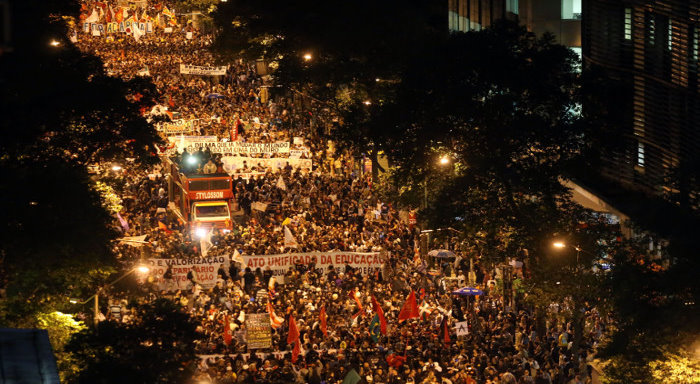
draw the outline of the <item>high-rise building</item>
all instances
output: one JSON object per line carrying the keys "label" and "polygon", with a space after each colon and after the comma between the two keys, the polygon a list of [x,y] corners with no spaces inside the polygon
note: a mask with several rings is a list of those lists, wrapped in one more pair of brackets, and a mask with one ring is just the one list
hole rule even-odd
{"label": "high-rise building", "polygon": [[583,51],[584,63],[603,67],[611,78],[618,80],[628,88],[631,99],[620,103],[620,108],[624,108],[626,140],[625,149],[607,161],[604,171],[605,176],[629,188],[664,197],[682,206],[697,208],[700,141],[700,81],[698,75],[698,43],[700,39],[700,0],[585,0],[583,6]]}
{"label": "high-rise building", "polygon": [[581,54],[581,13],[582,9],[581,0],[448,0],[448,27],[450,31],[479,31],[499,19],[516,19],[529,30],[539,35],[548,32],[553,33],[559,43],[567,46]]}

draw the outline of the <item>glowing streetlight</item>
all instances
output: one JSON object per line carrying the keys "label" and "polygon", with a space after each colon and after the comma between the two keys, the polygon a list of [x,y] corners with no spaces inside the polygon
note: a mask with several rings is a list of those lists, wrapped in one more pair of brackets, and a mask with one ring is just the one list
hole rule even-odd
{"label": "glowing streetlight", "polygon": [[368,106],[371,105],[371,101],[370,100],[366,100],[362,102],[364,103],[363,104]]}
{"label": "glowing streetlight", "polygon": [[114,171],[117,172],[122,170],[122,167],[119,165],[114,165],[110,168]]}
{"label": "glowing streetlight", "polygon": [[446,156],[442,156],[439,161],[441,165],[447,165],[450,161],[450,159]]}
{"label": "glowing streetlight", "polygon": [[54,47],[58,47],[61,43],[58,41],[54,39],[52,39],[49,44]]}
{"label": "glowing streetlight", "polygon": [[309,53],[305,53],[303,57],[305,61],[310,61],[312,59],[312,55]]}
{"label": "glowing streetlight", "polygon": [[561,249],[566,247],[566,244],[563,242],[559,241],[552,243],[553,247]]}
{"label": "glowing streetlight", "polygon": [[69,301],[70,303],[83,305],[94,299],[94,323],[96,327],[98,323],[99,305],[99,295],[101,291],[123,279],[132,273],[137,272],[140,274],[146,274],[151,270],[148,266],[141,264],[131,269],[127,272],[115,280],[109,283],[102,287],[98,288],[97,292],[92,296],[86,300],[80,303],[77,299],[71,298]]}

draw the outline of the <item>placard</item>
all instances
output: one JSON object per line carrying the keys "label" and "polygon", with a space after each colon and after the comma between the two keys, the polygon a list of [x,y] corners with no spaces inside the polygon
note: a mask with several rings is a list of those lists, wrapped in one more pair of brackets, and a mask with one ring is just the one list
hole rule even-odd
{"label": "placard", "polygon": [[246,321],[245,319],[247,347],[249,349],[257,349],[270,348],[272,344],[272,338],[270,320],[270,315],[267,313],[259,313],[257,314],[246,314]]}

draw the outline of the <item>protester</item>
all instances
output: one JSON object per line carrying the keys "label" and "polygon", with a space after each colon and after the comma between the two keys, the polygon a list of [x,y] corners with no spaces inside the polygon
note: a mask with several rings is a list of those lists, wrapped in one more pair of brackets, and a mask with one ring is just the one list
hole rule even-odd
{"label": "protester", "polygon": [[[350,155],[332,148],[322,133],[334,117],[317,102],[303,103],[293,93],[269,91],[269,79],[257,73],[255,65],[241,60],[223,64],[208,50],[213,38],[182,18],[163,16],[174,11],[168,2],[144,2],[146,7],[129,8],[123,16],[138,15],[154,24],[152,32],[99,34],[77,32],[77,47],[103,59],[107,73],[127,79],[149,75],[159,94],[159,106],[143,113],[149,118],[164,117],[159,126],[166,142],[162,156],[175,162],[185,172],[209,174],[232,174],[233,209],[237,218],[230,233],[214,233],[206,257],[226,260],[215,267],[215,285],[205,287],[191,269],[185,281],[175,280],[172,264],[161,276],[149,276],[143,287],[148,290],[141,302],[164,296],[178,303],[199,322],[199,331],[205,336],[196,349],[202,357],[195,380],[214,383],[340,383],[349,376],[367,383],[590,383],[587,361],[603,332],[605,321],[594,309],[586,311],[580,361],[573,361],[573,326],[561,320],[573,303],[564,302],[537,316],[520,302],[513,307],[494,284],[501,275],[501,266],[488,264],[475,253],[454,249],[459,258],[453,263],[428,263],[416,253],[420,238],[408,215],[381,200]],[[114,227],[125,236],[146,236],[143,243],[117,242],[114,252],[126,266],[145,259],[181,260],[202,257],[201,241],[192,237],[188,225],[169,211],[166,172],[158,166],[145,173],[125,166],[123,171],[105,171],[123,202]],[[334,251],[379,253],[384,267],[369,274],[345,264],[322,269],[314,262],[296,264],[282,274],[241,264],[238,256]],[[220,142],[287,143],[312,166],[297,166],[290,154],[248,154],[232,169],[226,155],[201,149],[188,149],[176,132],[190,136],[214,137]],[[246,315],[268,313],[273,324],[271,349],[249,350],[246,340]],[[84,2],[84,21],[96,14],[98,24],[118,8],[117,2]],[[202,76],[181,73],[180,65],[226,66],[226,75]],[[125,297],[114,292],[110,303],[113,320],[132,321]],[[484,293],[473,298],[454,295],[460,281],[471,282]],[[417,316],[401,321],[408,298],[414,296]],[[294,348],[287,343],[292,317],[299,334]],[[386,319],[386,333],[377,324],[378,306]],[[467,321],[468,334],[457,335],[456,324]],[[281,166],[264,165],[260,159],[279,158]],[[520,262],[516,276],[527,280],[526,266]],[[197,162],[187,169],[187,156],[196,156]],[[300,352],[294,363],[293,352],[298,343]]]}

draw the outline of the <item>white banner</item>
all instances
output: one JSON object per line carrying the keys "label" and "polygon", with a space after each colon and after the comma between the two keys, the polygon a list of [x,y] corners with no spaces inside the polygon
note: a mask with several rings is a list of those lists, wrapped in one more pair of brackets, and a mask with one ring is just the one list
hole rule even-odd
{"label": "white banner", "polygon": [[293,253],[273,255],[254,255],[252,256],[242,255],[246,267],[250,267],[252,271],[258,268],[265,270],[268,266],[272,271],[278,283],[283,283],[283,277],[290,267],[294,267],[298,263],[307,265],[313,263],[316,269],[320,269],[325,275],[328,271],[331,265],[337,270],[343,271],[346,265],[359,269],[362,274],[373,274],[378,271],[382,271],[384,266],[384,261],[382,255],[378,252],[361,253],[359,252],[311,252],[307,253]]}
{"label": "white banner", "polygon": [[234,142],[217,142],[213,143],[209,142],[193,142],[189,143],[187,148],[188,152],[192,152],[196,151],[200,148],[206,149],[207,147],[213,153],[220,153],[225,155],[242,154],[265,154],[288,153],[290,152],[290,146],[289,142],[263,143],[249,143],[236,141]]}
{"label": "white banner", "polygon": [[183,74],[195,75],[214,76],[218,76],[225,75],[227,70],[227,66],[198,66],[194,65],[180,64],[180,73]]}
{"label": "white banner", "polygon": [[303,158],[307,159],[311,158],[311,155],[309,150],[290,150],[290,154],[289,157],[292,158]]}
{"label": "white banner", "polygon": [[[214,287],[216,283],[218,268],[223,265],[226,272],[228,274],[229,260],[229,256],[210,256],[188,259],[148,259],[150,269],[149,275],[154,278],[155,282],[161,290],[171,290],[185,289],[189,283],[187,277],[188,272],[192,271],[194,280],[205,289]],[[169,267],[171,267],[172,277],[172,281],[167,281],[164,276]]]}
{"label": "white banner", "polygon": [[177,143],[184,142],[185,147],[189,146],[193,142],[218,142],[218,137],[213,135],[209,136],[184,135],[176,135],[174,136],[168,136],[167,138],[170,143]]}
{"label": "white banner", "polygon": [[245,157],[223,156],[221,159],[224,170],[236,179],[240,173],[244,178],[256,175],[260,175],[260,172],[252,172],[244,170],[244,162],[248,169],[250,169],[254,166],[260,166],[266,169],[278,170],[284,168],[288,163],[293,169],[312,170],[312,159],[274,158],[259,158]]}

